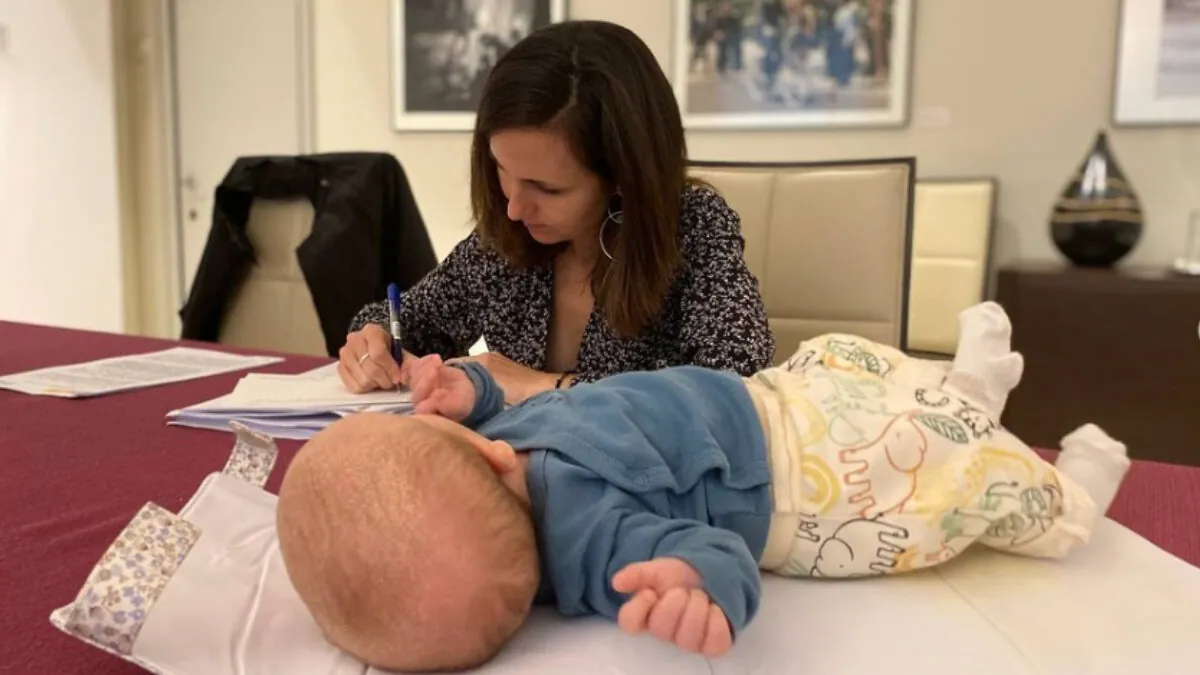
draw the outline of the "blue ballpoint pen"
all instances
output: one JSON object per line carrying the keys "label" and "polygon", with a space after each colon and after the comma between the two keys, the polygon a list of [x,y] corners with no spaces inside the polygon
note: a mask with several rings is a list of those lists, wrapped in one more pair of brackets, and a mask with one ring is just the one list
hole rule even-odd
{"label": "blue ballpoint pen", "polygon": [[[398,287],[394,282],[388,285],[387,293],[390,327],[390,333],[392,338],[391,353],[395,361],[399,366],[403,361],[403,349],[401,329],[399,317],[401,306],[401,297]],[[399,392],[399,384],[396,388]]]}

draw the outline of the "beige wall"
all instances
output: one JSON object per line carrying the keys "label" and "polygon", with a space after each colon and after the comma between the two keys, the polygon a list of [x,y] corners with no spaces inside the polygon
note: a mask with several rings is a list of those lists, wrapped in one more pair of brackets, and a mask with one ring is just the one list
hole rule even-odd
{"label": "beige wall", "polygon": [[179,292],[177,237],[174,232],[174,155],[170,146],[170,121],[168,103],[171,99],[167,40],[163,34],[167,12],[165,4],[155,0],[110,0],[113,12],[119,182],[125,302],[125,332],[164,337],[178,336],[177,299]]}
{"label": "beige wall", "polygon": [[[1046,228],[1051,204],[1087,150],[1096,131],[1108,124],[1119,4],[1116,0],[917,0],[911,125],[903,130],[710,132],[690,132],[689,141],[693,159],[800,160],[916,154],[921,177],[995,175],[1000,181],[1000,259],[1057,257]],[[315,0],[316,137],[318,150],[373,149],[394,153],[407,169],[440,256],[467,232],[468,133],[396,133],[390,128],[389,0]],[[1200,207],[1200,128],[1115,130],[1111,135],[1115,153],[1142,198],[1149,220],[1143,239],[1128,261],[1158,264],[1171,260],[1183,246],[1188,210]],[[670,68],[671,3],[666,0],[571,0],[571,17],[613,19],[639,32],[666,68]],[[437,168],[449,160],[450,171]]]}
{"label": "beige wall", "polygon": [[7,27],[7,46],[0,54],[0,319],[120,332],[125,326],[122,268],[123,246],[117,190],[115,96],[113,77],[112,20],[109,3],[41,0],[34,2],[0,2],[0,19]]}

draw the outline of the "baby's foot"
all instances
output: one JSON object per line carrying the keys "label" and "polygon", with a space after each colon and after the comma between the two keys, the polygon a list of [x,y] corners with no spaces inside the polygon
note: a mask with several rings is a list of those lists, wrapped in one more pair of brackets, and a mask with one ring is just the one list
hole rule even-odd
{"label": "baby's foot", "polygon": [[1086,424],[1064,437],[1061,442],[1061,452],[1056,462],[1056,468],[1088,492],[1096,506],[1099,516],[1107,512],[1131,463],[1124,444],[1113,439],[1095,424]]}
{"label": "baby's foot", "polygon": [[966,309],[959,316],[960,333],[957,351],[951,371],[947,377],[946,384],[983,406],[987,412],[997,419],[1001,417],[1009,394],[1018,384],[1023,373],[1023,356],[1011,350],[1012,325],[1002,307],[997,303],[988,301]]}

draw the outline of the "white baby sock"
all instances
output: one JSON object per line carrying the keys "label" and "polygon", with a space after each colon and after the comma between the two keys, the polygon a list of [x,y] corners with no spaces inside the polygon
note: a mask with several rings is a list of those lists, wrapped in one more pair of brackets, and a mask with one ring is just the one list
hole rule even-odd
{"label": "white baby sock", "polygon": [[1061,452],[1055,464],[1059,471],[1073,480],[1091,496],[1096,506],[1098,517],[1103,516],[1110,507],[1131,464],[1125,444],[1115,440],[1094,424],[1086,424],[1064,437],[1061,442]]}
{"label": "white baby sock", "polygon": [[1002,415],[1009,393],[1017,386],[1023,373],[1023,356],[1011,350],[1012,326],[1003,308],[995,302],[987,301],[962,311],[959,316],[960,335],[953,365],[946,379],[946,385],[961,392],[965,397],[983,406],[986,411],[997,419]]}

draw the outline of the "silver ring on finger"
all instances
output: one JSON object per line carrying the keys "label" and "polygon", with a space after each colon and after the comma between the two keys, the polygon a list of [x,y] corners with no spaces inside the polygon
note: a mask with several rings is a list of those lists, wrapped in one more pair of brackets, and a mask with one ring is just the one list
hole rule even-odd
{"label": "silver ring on finger", "polygon": [[370,358],[370,354],[368,353],[364,353],[358,360],[358,364],[361,366],[364,362]]}

